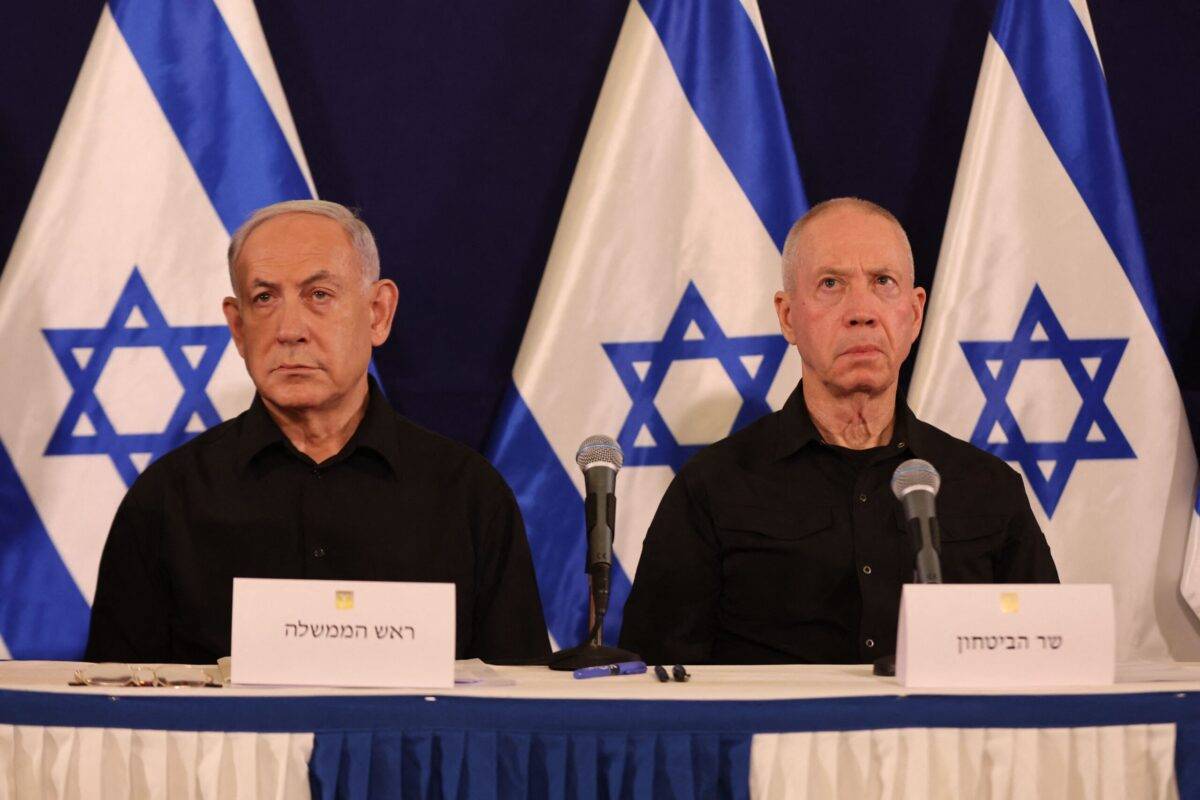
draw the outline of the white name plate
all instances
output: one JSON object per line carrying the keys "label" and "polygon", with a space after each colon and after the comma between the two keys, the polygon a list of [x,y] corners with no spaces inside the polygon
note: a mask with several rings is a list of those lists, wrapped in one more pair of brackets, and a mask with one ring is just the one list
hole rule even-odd
{"label": "white name plate", "polygon": [[902,686],[920,688],[999,688],[1113,684],[1115,675],[1115,639],[1112,589],[1110,585],[1002,584],[952,584],[930,585],[907,584],[903,587],[897,637],[896,676]]}
{"label": "white name plate", "polygon": [[455,585],[448,583],[422,583],[234,578],[230,682],[237,684],[302,685],[349,687],[451,687],[454,683],[455,629]]}

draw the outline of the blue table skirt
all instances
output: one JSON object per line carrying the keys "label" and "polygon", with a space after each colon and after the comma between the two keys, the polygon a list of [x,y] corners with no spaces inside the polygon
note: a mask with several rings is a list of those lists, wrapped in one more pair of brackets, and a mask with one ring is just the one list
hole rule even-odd
{"label": "blue table skirt", "polygon": [[1065,727],[1176,723],[1176,773],[1181,798],[1200,797],[1200,693],[985,696],[916,695],[768,701],[679,701],[498,699],[451,696],[228,697],[215,690],[212,696],[116,696],[0,691],[0,723],[52,726],[315,733],[310,773],[314,797],[739,797],[748,795],[751,737],[756,733],[920,727],[972,728]]}

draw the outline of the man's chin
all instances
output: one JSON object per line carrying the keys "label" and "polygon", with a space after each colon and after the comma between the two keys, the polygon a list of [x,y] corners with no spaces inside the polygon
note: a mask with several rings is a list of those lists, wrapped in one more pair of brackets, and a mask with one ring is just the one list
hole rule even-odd
{"label": "man's chin", "polygon": [[835,393],[844,395],[857,394],[865,394],[873,396],[884,393],[895,386],[898,380],[898,375],[882,369],[855,369],[836,376],[829,383]]}
{"label": "man's chin", "polygon": [[260,394],[273,405],[279,408],[298,410],[318,407],[328,402],[333,393],[330,386],[316,374],[310,375],[282,374],[274,373],[259,387]]}

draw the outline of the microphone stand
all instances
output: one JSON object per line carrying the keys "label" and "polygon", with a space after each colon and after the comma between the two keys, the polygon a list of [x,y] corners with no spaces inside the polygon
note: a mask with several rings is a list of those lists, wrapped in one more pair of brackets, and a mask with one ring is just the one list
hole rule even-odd
{"label": "microphone stand", "polygon": [[607,612],[609,592],[608,588],[610,564],[596,564],[589,578],[590,599],[592,622],[591,630],[585,642],[575,647],[557,652],[551,655],[548,665],[551,670],[564,671],[572,671],[582,668],[642,660],[640,656],[629,651],[603,644],[603,624]]}
{"label": "microphone stand", "polygon": [[616,512],[615,482],[616,474],[623,462],[623,455],[617,442],[608,436],[591,436],[584,441],[576,455],[576,462],[584,472],[587,549],[585,565],[589,586],[591,629],[584,643],[552,655],[548,663],[549,669],[564,671],[642,660],[636,653],[603,645],[603,626],[609,605],[612,550]]}

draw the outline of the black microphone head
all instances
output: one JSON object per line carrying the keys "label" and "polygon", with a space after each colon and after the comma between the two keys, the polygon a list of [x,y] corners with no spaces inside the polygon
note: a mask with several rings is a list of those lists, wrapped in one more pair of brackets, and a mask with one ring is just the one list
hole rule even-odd
{"label": "black microphone head", "polygon": [[891,483],[892,490],[897,499],[903,500],[904,496],[915,490],[925,490],[936,496],[940,486],[940,475],[930,462],[919,459],[909,459],[896,468]]}
{"label": "black microphone head", "polygon": [[623,464],[623,453],[619,445],[613,438],[603,435],[594,435],[585,439],[578,449],[576,456],[576,462],[585,471],[594,466],[609,466],[614,472],[619,470]]}

